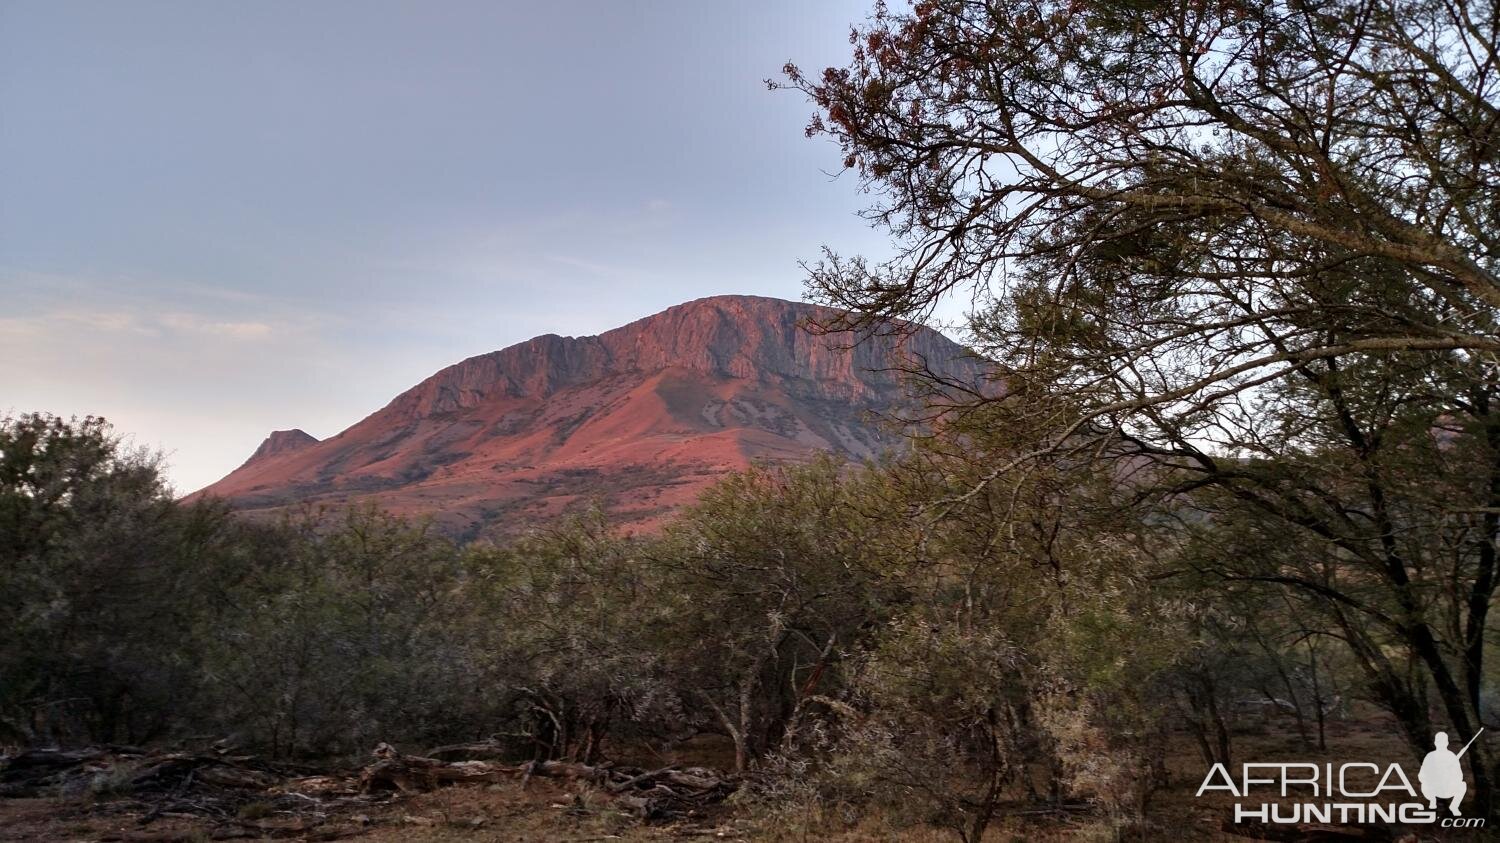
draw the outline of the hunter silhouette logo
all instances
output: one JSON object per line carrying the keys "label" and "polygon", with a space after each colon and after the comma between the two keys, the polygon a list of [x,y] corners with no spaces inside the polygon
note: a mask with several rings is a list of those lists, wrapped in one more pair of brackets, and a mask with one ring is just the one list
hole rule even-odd
{"label": "hunter silhouette logo", "polygon": [[[1432,824],[1448,828],[1483,828],[1486,818],[1463,818],[1459,807],[1468,790],[1460,760],[1483,731],[1483,727],[1456,753],[1449,749],[1449,734],[1439,731],[1433,738],[1434,749],[1425,756],[1417,776],[1420,794],[1399,763],[1383,765],[1370,762],[1330,763],[1243,763],[1238,781],[1221,762],[1213,765],[1195,796],[1213,791],[1226,791],[1236,798],[1233,821],[1273,824],[1328,823],[1371,823]],[[1446,813],[1438,807],[1445,802]],[[1244,804],[1254,799],[1260,804]]]}
{"label": "hunter silhouette logo", "polygon": [[1457,754],[1447,749],[1449,740],[1446,732],[1437,732],[1434,738],[1435,749],[1426,755],[1418,775],[1423,797],[1428,799],[1430,808],[1436,810],[1438,800],[1450,800],[1449,809],[1453,816],[1461,816],[1459,805],[1467,790],[1460,761],[1463,755],[1482,731],[1482,727]]}

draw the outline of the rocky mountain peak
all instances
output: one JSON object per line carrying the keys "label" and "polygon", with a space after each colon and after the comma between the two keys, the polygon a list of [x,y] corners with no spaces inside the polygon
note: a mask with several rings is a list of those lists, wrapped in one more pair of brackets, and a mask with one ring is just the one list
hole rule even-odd
{"label": "rocky mountain peak", "polygon": [[295,429],[272,431],[243,465],[248,466],[260,461],[284,454],[302,450],[321,441],[302,430]]}

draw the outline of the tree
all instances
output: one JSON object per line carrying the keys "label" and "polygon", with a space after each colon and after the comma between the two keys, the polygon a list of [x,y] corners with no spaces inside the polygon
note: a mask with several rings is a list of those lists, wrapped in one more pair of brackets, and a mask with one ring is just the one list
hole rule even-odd
{"label": "tree", "polygon": [[429,531],[424,523],[410,523],[367,507],[336,513],[308,511],[281,524],[260,528],[247,525],[237,545],[238,564],[223,559],[214,571],[219,608],[190,633],[203,644],[202,677],[212,695],[198,719],[235,732],[243,742],[262,745],[275,755],[330,755],[364,750],[382,740],[432,741],[467,734],[468,718],[483,722],[485,713],[467,627],[462,622],[474,608],[462,590],[460,556],[451,543]]}
{"label": "tree", "polygon": [[[881,8],[852,35],[853,61],[811,77],[788,65],[788,82],[818,105],[809,133],[831,135],[880,202],[869,212],[898,242],[898,256],[880,266],[830,253],[810,270],[809,288],[857,324],[924,315],[943,295],[966,290],[976,303],[975,341],[998,362],[1005,395],[971,398],[998,406],[998,423],[1031,433],[1032,442],[990,469],[967,493],[1044,461],[1085,460],[1127,470],[1149,463],[1138,501],[1221,521],[1228,511],[1260,519],[1262,531],[1297,535],[1305,555],[1256,567],[1204,564],[1229,579],[1285,589],[1316,606],[1342,633],[1374,696],[1401,718],[1416,751],[1430,724],[1420,700],[1430,686],[1450,727],[1465,735],[1476,731],[1500,517],[1500,427],[1496,423],[1499,196],[1500,24],[1492,10],[1464,0],[1154,3],[923,0],[905,15]],[[1496,777],[1493,757],[1482,739],[1470,754],[1480,811],[1487,810]],[[1392,682],[1391,647],[1421,667],[1417,689]]]}
{"label": "tree", "polygon": [[683,729],[682,689],[664,675],[671,648],[683,645],[665,636],[675,595],[651,560],[649,542],[619,536],[610,530],[601,511],[595,509],[528,536],[503,549],[476,549],[468,563],[474,632],[475,666],[489,681],[488,693],[505,700],[513,721],[506,725],[526,738],[526,752],[538,760],[563,758],[591,763],[606,755],[606,740],[620,736],[660,737]]}
{"label": "tree", "polygon": [[846,468],[830,458],[802,466],[754,468],[719,482],[669,528],[656,557],[672,599],[670,640],[675,681],[714,713],[715,727],[733,740],[738,771],[779,745],[812,696],[835,684],[842,656],[880,619],[884,603],[874,550],[878,526],[855,506],[852,486],[841,478]]}
{"label": "tree", "polygon": [[[856,531],[863,568],[877,575],[867,630],[850,640],[835,681],[826,683],[816,702],[827,715],[804,727],[806,743],[780,749],[777,764],[790,768],[802,785],[780,786],[813,813],[814,805],[879,805],[886,820],[946,826],[964,840],[979,840],[1022,799],[1032,811],[1085,801],[1121,828],[1138,822],[1149,794],[1160,784],[1160,725],[1170,677],[1178,672],[1185,624],[1164,609],[1167,600],[1152,589],[1158,540],[1124,509],[1108,502],[1123,491],[1111,478],[1076,469],[1037,472],[1020,486],[987,485],[975,495],[960,496],[1014,441],[980,409],[951,421],[900,460],[845,481],[844,504],[881,529]],[[833,525],[854,521],[836,513],[819,519]]]}
{"label": "tree", "polygon": [[852,699],[864,710],[846,727],[826,769],[818,773],[825,787],[840,780],[856,782],[891,814],[950,829],[965,843],[978,843],[1000,811],[1005,789],[1027,774],[1026,764],[1049,760],[1027,752],[1035,743],[1036,724],[1031,721],[1032,684],[1023,679],[1029,656],[1005,638],[1003,631],[903,617],[883,631],[879,645],[864,659],[855,678]]}
{"label": "tree", "polygon": [[0,730],[22,741],[141,741],[163,734],[178,723],[198,687],[192,664],[197,656],[189,631],[205,609],[209,564],[224,544],[227,528],[224,510],[212,505],[178,507],[163,480],[155,456],[126,448],[103,418],[66,419],[34,413],[0,420],[0,604],[6,607],[0,627]]}

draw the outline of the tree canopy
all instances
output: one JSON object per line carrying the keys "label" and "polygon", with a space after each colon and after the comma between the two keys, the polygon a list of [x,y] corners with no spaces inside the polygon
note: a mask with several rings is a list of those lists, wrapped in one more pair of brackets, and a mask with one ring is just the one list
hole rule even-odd
{"label": "tree canopy", "polygon": [[[965,396],[1013,439],[948,506],[996,484],[1019,489],[1046,466],[1086,466],[1120,481],[1119,503],[1199,537],[1171,555],[1162,576],[1190,575],[1203,587],[1264,586],[1314,610],[1303,631],[1343,642],[1362,669],[1370,690],[1404,725],[1416,751],[1431,735],[1429,692],[1442,720],[1468,735],[1480,725],[1500,511],[1500,433],[1497,398],[1497,166],[1500,160],[1500,24],[1493,4],[1452,0],[1139,3],[923,0],[906,12],[880,7],[851,33],[851,62],[813,75],[789,64],[785,80],[818,107],[807,133],[832,137],[876,201],[868,216],[890,232],[898,254],[880,265],[830,252],[809,270],[809,291],[860,325],[924,316],[945,295],[971,298],[975,347],[998,364],[996,394]],[[1470,756],[1483,800],[1494,778],[1483,740]]]}

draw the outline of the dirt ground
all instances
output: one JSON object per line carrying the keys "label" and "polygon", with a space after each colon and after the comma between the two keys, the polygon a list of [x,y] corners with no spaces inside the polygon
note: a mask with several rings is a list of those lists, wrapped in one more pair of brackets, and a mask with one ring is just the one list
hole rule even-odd
{"label": "dirt ground", "polygon": [[[0,799],[0,841],[97,841],[342,840],[431,843],[507,843],[525,841],[618,841],[714,840],[735,841],[805,840],[832,843],[897,840],[919,843],[959,840],[950,830],[900,827],[867,816],[850,825],[835,815],[780,819],[773,825],[731,802],[705,817],[649,826],[614,805],[609,797],[585,784],[534,778],[523,787],[520,782],[454,787],[430,793],[385,798],[327,815],[282,815],[247,802],[234,823],[214,822],[200,817],[166,814],[147,819],[151,805],[134,799],[105,797]],[[1152,796],[1146,827],[1130,829],[1121,839],[1160,841],[1244,841],[1251,838],[1227,833],[1222,827],[1232,813],[1233,798],[1224,793],[1194,797],[1206,770],[1190,739],[1175,737],[1169,759],[1171,785]],[[1392,724],[1375,717],[1332,725],[1327,751],[1308,749],[1280,723],[1235,738],[1236,762],[1400,762],[1415,773]],[[1117,840],[1117,831],[1099,816],[1027,813],[997,818],[985,841]],[[1453,841],[1500,839],[1500,828],[1471,831],[1432,828],[1368,840]],[[713,754],[710,744],[700,752]]]}

